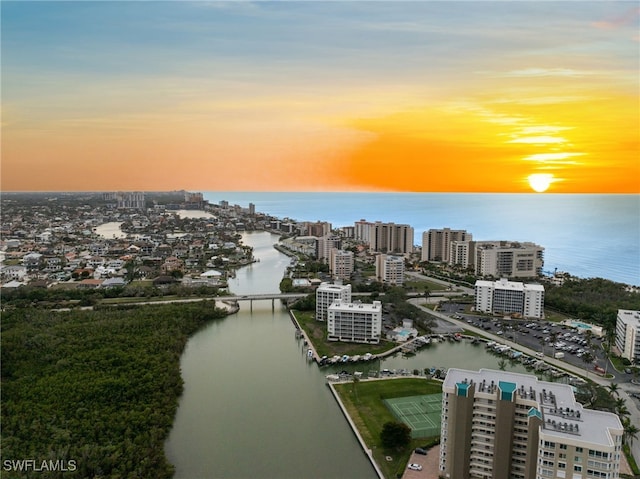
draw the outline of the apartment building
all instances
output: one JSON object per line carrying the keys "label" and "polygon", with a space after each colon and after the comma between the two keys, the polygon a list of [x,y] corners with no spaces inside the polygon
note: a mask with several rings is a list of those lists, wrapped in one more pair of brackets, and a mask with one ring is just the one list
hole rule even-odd
{"label": "apartment building", "polygon": [[465,230],[452,230],[449,228],[442,229],[430,229],[424,232],[422,238],[422,252],[421,261],[435,261],[446,262],[450,261],[451,251],[451,243],[454,241],[472,241],[472,235]]}
{"label": "apartment building", "polygon": [[622,357],[626,358],[633,363],[640,363],[640,311],[624,310],[620,309],[617,314],[615,343]]}
{"label": "apartment building", "polygon": [[370,228],[373,223],[370,222],[364,219],[354,222],[354,239],[369,244],[370,240]]}
{"label": "apartment building", "polygon": [[349,280],[354,270],[354,255],[352,251],[345,251],[334,248],[330,250],[329,259],[329,266],[331,275],[337,279]]}
{"label": "apartment building", "polygon": [[402,285],[404,282],[404,273],[405,269],[404,258],[400,256],[382,254],[378,254],[375,261],[376,271],[376,277],[382,282],[386,284],[397,285]]}
{"label": "apartment building", "polygon": [[474,243],[471,241],[452,241],[450,247],[448,262],[452,265],[467,268],[473,264],[473,247]]}
{"label": "apartment building", "polygon": [[326,321],[328,316],[328,307],[334,302],[340,300],[348,303],[351,302],[351,284],[344,285],[340,282],[333,283],[323,282],[316,290],[316,312],[315,319],[321,321]]}
{"label": "apartment building", "polygon": [[327,222],[318,221],[314,223],[310,222],[302,222],[301,229],[305,235],[312,236],[321,237],[329,235],[331,233],[332,227],[331,223]]}
{"label": "apartment building", "polygon": [[475,242],[474,253],[475,274],[479,276],[486,276],[516,278],[525,278],[536,277],[542,274],[542,270],[544,263],[544,248],[531,242],[485,241],[481,242]]}
{"label": "apartment building", "polygon": [[525,284],[521,282],[516,282],[508,281],[505,277],[496,282],[491,281],[479,280],[475,282],[475,305],[476,311],[492,314],[496,314],[520,316],[527,318],[533,318],[540,319],[544,318],[544,286],[537,284]]}
{"label": "apartment building", "polygon": [[372,222],[362,219],[354,223],[354,240],[361,241],[369,245],[369,252],[394,253],[399,254],[412,253],[414,249],[414,229],[410,226],[405,224],[385,223],[380,221]]}
{"label": "apartment building", "polygon": [[145,196],[145,192],[116,192],[115,195],[115,199],[117,203],[117,209],[135,209],[144,210],[146,206]]}
{"label": "apartment building", "polygon": [[354,303],[337,300],[329,306],[327,322],[328,338],[331,341],[339,341],[377,344],[380,340],[382,325],[382,305],[380,301],[376,301],[372,304],[360,303]]}
{"label": "apartment building", "polygon": [[339,236],[335,235],[327,235],[317,238],[316,245],[316,250],[315,255],[318,260],[328,263],[330,259],[330,254],[331,250],[336,248],[340,249],[342,244],[342,240]]}
{"label": "apartment building", "polygon": [[476,371],[450,369],[443,383],[441,435],[439,470],[442,477],[454,479],[463,478],[485,479],[494,478],[527,479],[559,478],[576,479],[600,478],[611,479],[619,477],[623,430],[620,419],[612,413],[587,409],[577,402],[570,385],[541,381],[532,375],[483,369]]}
{"label": "apartment building", "polygon": [[405,224],[383,223],[378,221],[370,225],[369,240],[369,252],[390,253],[403,254],[413,252],[414,229],[410,226]]}

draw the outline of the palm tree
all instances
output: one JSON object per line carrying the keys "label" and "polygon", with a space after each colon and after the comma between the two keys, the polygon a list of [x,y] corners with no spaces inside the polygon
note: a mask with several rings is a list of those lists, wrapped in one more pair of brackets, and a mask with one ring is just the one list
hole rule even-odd
{"label": "palm tree", "polygon": [[357,401],[359,401],[357,387],[360,381],[360,377],[359,376],[354,374],[353,379],[353,391],[355,395]]}
{"label": "palm tree", "polygon": [[591,364],[594,358],[592,353],[590,352],[592,351],[588,351],[583,354],[582,359],[582,360],[585,364],[585,369],[586,375],[588,378],[588,365]]}
{"label": "palm tree", "polygon": [[617,398],[615,401],[614,408],[615,412],[619,417],[623,418],[627,418],[630,414],[630,413],[626,406],[625,400],[622,398]]}
{"label": "palm tree", "polygon": [[632,424],[628,418],[623,424],[624,432],[624,438],[626,443],[627,441],[630,447],[631,447],[633,443],[633,439],[636,439],[638,434],[640,430],[636,425]]}
{"label": "palm tree", "polygon": [[556,346],[558,336],[558,332],[555,332],[555,331],[550,334],[550,338],[553,346],[553,355],[555,358]]}
{"label": "palm tree", "polygon": [[615,396],[618,396],[619,385],[616,383],[612,383],[614,382],[610,383],[608,387],[611,394]]}
{"label": "palm tree", "polygon": [[541,351],[543,354],[544,355],[545,341],[544,337],[541,337],[540,340],[539,340],[542,347],[542,349]]}

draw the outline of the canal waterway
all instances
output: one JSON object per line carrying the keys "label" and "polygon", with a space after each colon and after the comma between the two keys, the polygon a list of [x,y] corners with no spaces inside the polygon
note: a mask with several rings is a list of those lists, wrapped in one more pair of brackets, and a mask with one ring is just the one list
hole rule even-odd
{"label": "canal waterway", "polygon": [[[267,301],[242,302],[240,312],[208,325],[190,339],[180,361],[185,387],[166,447],[167,456],[176,468],[175,479],[260,478],[377,478],[376,474],[326,385],[325,375],[340,370],[341,366],[321,368],[306,359],[306,348],[300,339],[296,339],[294,327],[286,310],[280,303]],[[499,358],[487,352],[483,346],[460,342],[433,345],[408,358],[399,354],[367,365],[347,365],[347,370],[422,369],[429,367],[499,368]],[[239,270],[229,284],[232,293],[245,294],[277,292],[281,278],[290,259],[273,248],[278,236],[263,232],[243,234],[243,243],[254,247],[254,255],[259,261]],[[507,370],[526,372],[522,365],[506,363]]]}
{"label": "canal waterway", "polygon": [[[286,310],[277,301],[272,310],[272,301],[242,303],[240,312],[221,321],[210,324],[190,339],[181,360],[185,388],[166,448],[168,458],[176,467],[175,479],[254,478],[376,478],[375,472],[360,447],[324,381],[324,373],[313,364],[307,362],[301,342],[295,338],[294,327]],[[254,247],[254,254],[260,261],[239,270],[228,286],[233,293],[242,294],[276,292],[289,258],[272,248],[278,237],[267,233],[251,233],[243,235],[244,243]]]}

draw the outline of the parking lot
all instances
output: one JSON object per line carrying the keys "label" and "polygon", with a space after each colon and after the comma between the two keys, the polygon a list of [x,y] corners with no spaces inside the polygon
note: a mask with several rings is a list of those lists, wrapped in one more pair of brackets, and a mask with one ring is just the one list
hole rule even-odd
{"label": "parking lot", "polygon": [[439,472],[439,463],[440,445],[432,447],[428,450],[426,455],[424,455],[413,452],[409,460],[409,464],[417,464],[423,468],[420,470],[412,470],[407,467],[401,479],[437,479]]}
{"label": "parking lot", "polygon": [[[575,366],[592,370],[596,367],[605,369],[605,358],[601,345],[602,339],[595,336],[588,337],[585,333],[565,325],[542,320],[502,319],[465,313],[464,305],[450,303],[443,304],[440,312],[460,321],[464,321],[468,324],[509,340],[549,356],[556,354],[563,357],[558,358]],[[592,354],[592,365],[588,366],[584,359],[587,352]]]}

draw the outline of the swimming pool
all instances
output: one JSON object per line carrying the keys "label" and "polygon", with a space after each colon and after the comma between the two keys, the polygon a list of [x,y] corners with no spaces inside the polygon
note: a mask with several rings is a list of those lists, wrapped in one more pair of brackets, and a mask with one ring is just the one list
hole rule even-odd
{"label": "swimming pool", "polygon": [[594,325],[574,320],[568,320],[563,323],[569,326],[583,331],[590,331],[596,336],[601,337],[603,334],[603,330],[601,326]]}
{"label": "swimming pool", "polygon": [[592,329],[592,327],[591,325],[579,322],[574,321],[570,324],[573,326],[582,329]]}

